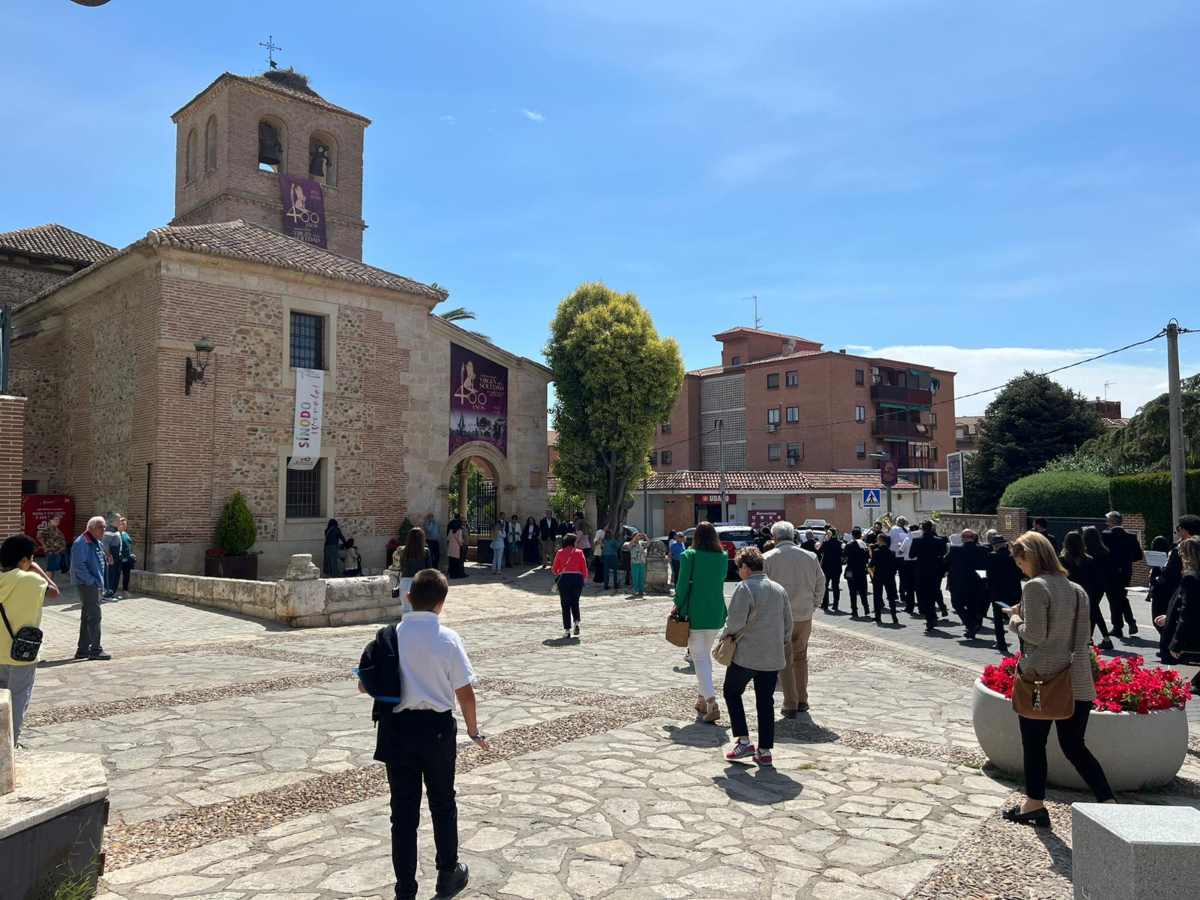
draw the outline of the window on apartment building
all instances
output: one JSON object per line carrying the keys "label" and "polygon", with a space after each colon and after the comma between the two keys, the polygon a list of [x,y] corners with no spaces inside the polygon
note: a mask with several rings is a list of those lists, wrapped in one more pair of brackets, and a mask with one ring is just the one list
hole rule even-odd
{"label": "window on apartment building", "polygon": [[667,422],[660,425],[660,430],[661,434],[670,434],[672,430],[671,423]]}
{"label": "window on apartment building", "polygon": [[311,470],[296,470],[288,469],[286,473],[286,491],[285,514],[288,519],[322,518],[322,478],[324,467],[324,460],[319,460]]}
{"label": "window on apartment building", "polygon": [[925,420],[928,425],[933,428],[936,428],[938,421],[937,412],[930,412],[925,414]]}
{"label": "window on apartment building", "polygon": [[292,311],[290,315],[290,365],[295,368],[318,369],[325,369],[325,316]]}
{"label": "window on apartment building", "polygon": [[659,457],[658,452],[652,452],[649,456],[649,464],[653,467],[658,465]]}
{"label": "window on apartment building", "polygon": [[38,492],[39,481],[35,480],[21,480],[21,495],[36,495]]}
{"label": "window on apartment building", "polygon": [[767,410],[767,421],[768,425],[776,425],[780,424],[780,409],[776,407]]}
{"label": "window on apartment building", "polygon": [[781,445],[773,443],[768,445],[768,461],[778,461],[782,458]]}
{"label": "window on apartment building", "polygon": [[672,464],[673,452],[669,450],[661,451],[660,458],[661,464],[665,466]]}
{"label": "window on apartment building", "polygon": [[778,373],[769,373],[766,377],[766,385],[768,389],[778,389],[780,386],[780,377]]}
{"label": "window on apartment building", "polygon": [[786,412],[786,421],[790,424],[798,423],[799,419],[799,411],[798,407],[791,406],[793,407],[787,407]]}
{"label": "window on apartment building", "polygon": [[931,459],[936,462],[938,458],[938,450],[937,446],[931,446]]}
{"label": "window on apartment building", "polygon": [[788,443],[786,448],[787,456],[787,462],[791,465],[797,465],[803,456],[803,443]]}
{"label": "window on apartment building", "polygon": [[871,385],[879,385],[882,381],[881,373],[878,367],[871,367]]}
{"label": "window on apartment building", "polygon": [[861,369],[855,369],[855,385],[861,386],[865,384],[865,370]]}
{"label": "window on apartment building", "polygon": [[799,383],[798,375],[798,371],[793,370],[785,372],[785,383],[787,387],[797,387]]}
{"label": "window on apartment building", "polygon": [[866,407],[858,404],[855,408],[855,421],[859,423],[864,423],[866,420]]}
{"label": "window on apartment building", "polygon": [[931,472],[921,472],[919,475],[919,485],[922,490],[936,490],[938,486],[937,473]]}
{"label": "window on apartment building", "polygon": [[866,449],[866,444],[863,442],[858,442],[855,447],[856,459],[865,459],[867,454]]}
{"label": "window on apartment building", "polygon": [[738,354],[731,357],[731,366],[741,366],[741,358]]}

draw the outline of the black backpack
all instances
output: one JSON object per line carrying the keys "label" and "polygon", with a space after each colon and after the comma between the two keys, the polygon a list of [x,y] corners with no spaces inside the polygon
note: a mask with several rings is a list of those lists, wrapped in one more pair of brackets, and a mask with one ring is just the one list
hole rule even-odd
{"label": "black backpack", "polygon": [[379,629],[374,639],[367,644],[362,653],[356,673],[366,692],[373,698],[372,721],[378,722],[384,713],[390,713],[402,700],[402,680],[399,663],[396,630],[396,625],[388,625]]}

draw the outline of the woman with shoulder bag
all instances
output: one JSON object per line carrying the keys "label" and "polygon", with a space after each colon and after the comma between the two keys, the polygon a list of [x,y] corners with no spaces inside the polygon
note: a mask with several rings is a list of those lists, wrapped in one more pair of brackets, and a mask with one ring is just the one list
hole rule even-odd
{"label": "woman with shoulder bag", "polygon": [[1095,693],[1089,644],[1091,628],[1089,599],[1084,589],[1069,581],[1049,539],[1031,530],[1011,543],[1011,556],[1026,577],[1019,606],[1005,608],[1010,617],[1009,629],[1022,639],[1024,648],[1013,693],[1013,706],[1018,715],[1024,755],[1026,798],[1022,804],[1004,811],[1003,818],[1015,823],[1049,828],[1050,819],[1044,804],[1047,774],[1046,744],[1053,721],[1061,749],[1100,802],[1116,802],[1102,767],[1085,745],[1085,732]]}
{"label": "woman with shoulder bag", "polygon": [[[1200,664],[1200,538],[1189,537],[1180,541],[1177,547],[1183,573],[1179,586],[1170,600],[1166,614],[1156,618],[1155,623],[1163,632],[1164,638],[1163,642],[1174,663],[1195,665]],[[1192,690],[1200,694],[1200,671],[1191,680]]]}
{"label": "woman with shoulder bag", "polygon": [[728,569],[728,556],[722,548],[714,527],[709,522],[701,522],[695,531],[692,546],[681,554],[679,579],[674,596],[674,604],[680,618],[687,620],[690,626],[688,649],[696,671],[699,693],[695,707],[706,722],[716,723],[720,716],[713,680],[711,648],[719,630],[725,624],[727,612],[724,597],[724,584]]}
{"label": "woman with shoulder bag", "polygon": [[[756,547],[746,547],[739,551],[735,560],[741,580],[731,600],[728,618],[713,655],[726,655],[732,648],[732,658],[728,664],[723,688],[735,744],[725,755],[726,760],[735,761],[750,757],[760,766],[772,766],[775,719],[774,698],[779,672],[785,668],[788,656],[787,643],[793,628],[791,605],[786,588],[765,576],[763,556]],[[745,688],[752,681],[754,686],[760,743],[757,748],[751,743],[742,698]]]}

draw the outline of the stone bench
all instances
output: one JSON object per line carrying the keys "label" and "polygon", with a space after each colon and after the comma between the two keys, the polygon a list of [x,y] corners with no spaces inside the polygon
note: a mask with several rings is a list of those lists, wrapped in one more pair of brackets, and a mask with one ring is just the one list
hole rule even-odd
{"label": "stone bench", "polygon": [[1200,883],[1200,811],[1192,807],[1076,803],[1072,809],[1073,879],[1075,900],[1179,900],[1197,895]]}

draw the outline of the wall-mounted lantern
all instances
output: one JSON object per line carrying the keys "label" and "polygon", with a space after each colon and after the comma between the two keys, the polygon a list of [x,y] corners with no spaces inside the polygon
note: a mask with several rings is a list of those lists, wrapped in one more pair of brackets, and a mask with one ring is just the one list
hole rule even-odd
{"label": "wall-mounted lantern", "polygon": [[192,384],[203,383],[205,374],[209,360],[209,355],[214,348],[213,342],[207,338],[203,338],[195,342],[194,347],[196,354],[196,358],[194,362],[191,356],[185,358],[185,394],[190,396]]}

